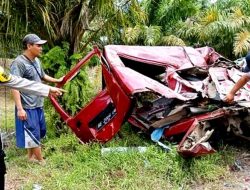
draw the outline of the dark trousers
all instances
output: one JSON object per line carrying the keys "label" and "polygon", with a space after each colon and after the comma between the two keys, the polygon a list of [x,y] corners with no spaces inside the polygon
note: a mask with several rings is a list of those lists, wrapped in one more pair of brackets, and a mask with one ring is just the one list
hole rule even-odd
{"label": "dark trousers", "polygon": [[5,177],[6,176],[2,175],[0,177],[0,189],[3,190],[6,188],[4,187],[5,185]]}
{"label": "dark trousers", "polygon": [[5,155],[4,151],[2,150],[1,135],[0,136],[0,190],[4,190],[5,182],[6,167],[4,159]]}
{"label": "dark trousers", "polygon": [[0,190],[4,190],[5,179],[6,169],[6,168],[4,160],[5,155],[3,151],[1,149],[0,151]]}

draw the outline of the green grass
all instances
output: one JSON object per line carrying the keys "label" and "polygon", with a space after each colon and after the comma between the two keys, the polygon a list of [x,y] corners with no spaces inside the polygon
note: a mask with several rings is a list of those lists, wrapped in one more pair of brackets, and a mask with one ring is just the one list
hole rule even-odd
{"label": "green grass", "polygon": [[[59,138],[50,139],[46,139],[44,143],[43,153],[48,164],[44,167],[35,164],[27,163],[25,152],[14,147],[14,145],[8,148],[7,153],[8,168],[13,175],[12,179],[19,178],[19,184],[18,188],[26,190],[32,189],[33,184],[40,184],[45,189],[70,190],[97,189],[95,190],[124,189],[128,190],[141,189],[145,190],[158,189],[192,189],[191,186],[195,181],[201,183],[213,182],[215,183],[220,179],[225,177],[228,173],[227,167],[233,160],[234,155],[232,149],[227,148],[218,153],[194,159],[185,159],[178,155],[174,146],[172,151],[168,153],[163,150],[152,142],[145,135],[135,133],[128,125],[124,125],[119,136],[117,136],[109,142],[103,145],[96,143],[84,144],[80,144],[73,134],[63,135]],[[116,153],[114,152],[103,155],[101,153],[102,147],[117,147],[119,146],[131,147],[142,146],[146,146],[148,150],[144,153],[140,153],[133,151]]]}

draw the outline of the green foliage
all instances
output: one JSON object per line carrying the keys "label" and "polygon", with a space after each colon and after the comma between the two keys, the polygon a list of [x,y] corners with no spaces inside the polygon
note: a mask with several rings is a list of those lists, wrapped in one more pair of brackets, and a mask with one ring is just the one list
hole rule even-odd
{"label": "green foliage", "polygon": [[130,27],[124,29],[123,38],[124,42],[127,44],[133,45],[137,43],[138,43],[139,40],[142,40],[141,35],[142,37],[142,29],[141,27],[143,26],[136,25],[134,28]]}
{"label": "green foliage", "polygon": [[224,4],[221,0],[216,5],[209,8],[195,16],[189,19],[182,23],[182,27],[179,28],[178,35],[185,40],[189,41],[190,45],[197,43],[201,45],[208,45],[214,48],[219,52],[225,56],[230,58],[234,58],[238,56],[244,56],[249,49],[250,44],[249,41],[249,27],[250,29],[249,11],[250,9],[246,10],[247,7],[249,7],[245,1],[225,1]]}
{"label": "green foliage", "polygon": [[244,30],[241,31],[235,35],[234,52],[235,55],[245,56],[249,50],[250,48],[249,49],[250,43],[250,31]]}
{"label": "green foliage", "polygon": [[134,27],[129,27],[125,29],[123,35],[123,39],[125,43],[133,45],[137,44],[144,45],[157,45],[161,39],[162,36],[161,31],[161,27],[159,26],[149,26],[137,25]]}
{"label": "green foliage", "polygon": [[46,127],[47,128],[46,137],[49,139],[59,137],[63,134],[67,134],[70,133],[70,128],[60,119],[59,115],[52,106],[50,102],[46,98],[45,103],[45,109]]}
{"label": "green foliage", "polygon": [[144,41],[145,45],[156,45],[159,40],[160,40],[161,34],[161,27],[159,26],[145,26],[144,29],[144,37],[145,35],[144,39],[145,39]]}
{"label": "green foliage", "polygon": [[180,46],[184,46],[186,45],[184,41],[181,39],[173,35],[169,35],[171,36],[164,36],[162,40],[162,44],[165,45],[171,45]]}
{"label": "green foliage", "polygon": [[176,28],[179,28],[179,22],[183,21],[192,16],[196,14],[201,6],[201,3],[193,0],[184,0],[186,1],[180,0],[175,1],[169,0],[159,0],[155,1],[149,0],[143,0],[141,3],[142,8],[146,13],[148,17],[146,18],[144,23],[137,23],[124,28],[124,32],[122,36],[123,42],[128,44],[135,45],[184,45],[186,44],[180,37],[176,35]]}
{"label": "green foliage", "polygon": [[60,77],[64,75],[69,69],[68,67],[67,69],[67,59],[68,61],[67,53],[69,49],[69,44],[68,44],[64,42],[62,48],[58,46],[56,46],[50,50],[45,54],[41,57],[41,58],[43,65],[44,70],[46,70],[46,72],[48,75],[52,75],[56,77]]}
{"label": "green foliage", "polygon": [[[108,37],[109,43],[114,43],[120,41],[120,35],[122,27],[129,25],[131,23],[142,23],[146,17],[143,11],[142,11],[138,0],[124,0],[120,1],[114,0],[100,0],[84,1],[74,0],[56,1],[52,0],[40,1],[28,1],[4,0],[0,5],[0,44],[3,38],[7,42],[16,42],[15,39],[21,40],[17,44],[21,42],[22,37],[27,33],[36,33],[43,38],[48,40],[49,48],[59,44],[61,46],[61,41],[66,41],[71,45],[68,54],[70,55],[83,49],[94,40],[98,42],[99,41],[99,35]],[[7,46],[9,51],[11,50],[10,43],[5,43],[0,45]],[[83,38],[86,33],[90,33],[89,38]],[[13,49],[19,48],[19,46],[12,46]]]}
{"label": "green foliage", "polygon": [[[85,1],[68,0],[63,2],[50,0],[46,1],[27,1],[23,2],[11,0],[4,0],[0,6],[0,43],[3,50],[0,54],[6,57],[15,55],[20,49],[20,43],[23,35],[28,32],[34,32],[39,34],[43,38],[48,39],[49,48],[57,43],[60,47],[63,41],[69,42],[68,56],[81,49],[85,49],[90,44],[97,44],[101,45],[112,44],[151,45],[190,45],[199,44],[201,47],[206,45],[211,46],[220,53],[229,58],[233,58],[244,55],[250,48],[248,33],[250,29],[250,0],[220,0],[213,4],[209,1],[203,0],[144,0],[140,1],[136,0],[112,1],[103,0]],[[63,67],[59,70],[64,71],[67,69]],[[58,69],[61,65],[58,62]],[[42,29],[37,32],[37,28]]]}
{"label": "green foliage", "polygon": [[165,26],[166,27],[170,26],[174,24],[178,21],[180,20],[184,20],[190,16],[195,15],[198,11],[200,7],[196,0],[174,0],[176,1],[168,0],[161,0],[159,4],[156,12],[156,16],[157,20],[155,18],[155,22]]}
{"label": "green foliage", "polygon": [[141,4],[143,10],[147,13],[148,17],[144,26],[142,24],[127,27],[124,31],[123,39],[124,43],[144,45],[189,45],[210,46],[223,55],[232,59],[238,56],[244,56],[249,49],[250,45],[249,35],[250,25],[249,15],[250,15],[250,0],[222,0],[218,1],[214,4],[208,1],[201,0],[197,1],[189,0],[179,0],[175,1],[169,0],[159,0],[155,1],[149,0],[143,0]]}
{"label": "green foliage", "polygon": [[92,86],[90,82],[88,80],[88,73],[86,69],[82,69],[73,80],[69,83],[65,85],[65,89],[67,92],[62,98],[62,104],[64,104],[66,110],[72,115],[73,115],[80,109],[85,105],[85,103],[89,102],[90,98],[93,97],[94,93],[92,90]]}
{"label": "green foliage", "polygon": [[[97,65],[100,59],[96,58],[95,59],[91,59],[89,64],[81,68],[79,73],[69,82],[65,84],[63,88],[67,91],[63,96],[58,98],[59,103],[65,110],[69,115],[73,115],[82,108],[89,102],[96,92],[94,87],[96,84],[91,83],[89,77],[89,72],[90,66]],[[69,57],[68,58],[67,54],[69,47],[69,43],[63,43],[63,47],[56,46],[49,51],[41,58],[44,66],[45,72],[52,76],[59,78],[66,74],[69,70],[73,68],[78,62],[80,60],[85,56],[83,53],[76,53]],[[47,103],[46,106],[48,112],[46,115],[47,123],[49,130],[49,136],[59,135],[63,133],[67,132],[67,127],[60,121],[58,114],[54,110],[51,105]],[[54,128],[54,134],[52,133]]]}

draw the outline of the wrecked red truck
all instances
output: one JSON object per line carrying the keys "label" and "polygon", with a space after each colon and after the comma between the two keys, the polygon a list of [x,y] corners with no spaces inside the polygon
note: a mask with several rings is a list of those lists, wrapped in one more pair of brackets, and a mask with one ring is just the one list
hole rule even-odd
{"label": "wrecked red truck", "polygon": [[104,143],[112,139],[120,129],[123,123],[127,121],[132,125],[149,134],[157,130],[159,138],[164,138],[170,141],[174,139],[178,139],[179,144],[177,149],[180,154],[185,157],[199,156],[215,152],[215,150],[211,145],[214,139],[222,137],[230,133],[245,139],[250,140],[250,132],[249,128],[250,124],[249,114],[250,98],[250,83],[247,83],[243,88],[239,90],[235,97],[235,104],[231,105],[224,103],[223,99],[236,82],[243,74],[235,63],[225,58],[216,52],[213,48],[207,47],[198,48],[170,46],[169,47],[159,46],[155,47],[141,46],[109,45],[104,47],[103,53],[96,47],[68,73],[58,87],[61,87],[72,79],[87,62],[94,56],[99,57],[101,61],[103,84],[103,88],[101,92],[94,97],[90,103],[74,115],[69,115],[58,102],[56,98],[50,97],[53,105],[65,122],[82,142],[97,141]]}

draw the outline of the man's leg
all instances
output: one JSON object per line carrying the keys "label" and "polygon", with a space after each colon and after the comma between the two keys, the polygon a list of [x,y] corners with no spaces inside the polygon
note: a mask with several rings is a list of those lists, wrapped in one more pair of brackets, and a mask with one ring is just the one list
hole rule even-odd
{"label": "man's leg", "polygon": [[39,161],[43,161],[44,160],[42,154],[40,145],[39,147],[32,148],[32,151],[35,159],[37,159]]}
{"label": "man's leg", "polygon": [[23,121],[24,136],[23,143],[24,144],[27,151],[29,161],[31,161],[40,160],[41,156],[41,151],[39,151],[40,143],[40,139],[39,120],[37,112],[37,109],[25,109],[27,116],[27,120]]}
{"label": "man's leg", "polygon": [[47,165],[46,164],[46,162],[43,158],[41,150],[41,147],[35,147],[37,148],[32,148],[33,154],[36,161],[38,161],[38,165],[39,164],[43,166]]}
{"label": "man's leg", "polygon": [[34,159],[34,157],[33,152],[31,148],[28,148],[27,151],[29,161],[30,160]]}

